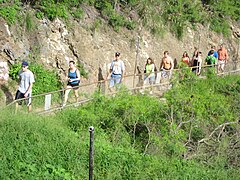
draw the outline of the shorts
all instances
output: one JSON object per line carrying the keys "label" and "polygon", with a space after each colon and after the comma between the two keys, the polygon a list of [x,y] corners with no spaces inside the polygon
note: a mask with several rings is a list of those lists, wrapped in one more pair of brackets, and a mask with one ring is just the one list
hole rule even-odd
{"label": "shorts", "polygon": [[218,65],[223,69],[225,65],[225,60],[218,60]]}
{"label": "shorts", "polygon": [[79,89],[79,84],[81,83],[76,84],[72,84],[68,83],[67,86],[70,86],[75,90]]}
{"label": "shorts", "polygon": [[150,85],[154,84],[155,80],[155,75],[152,76],[148,77],[149,76],[145,76],[144,79],[144,84],[147,84],[148,81]]}
{"label": "shorts", "polygon": [[122,75],[120,74],[112,74],[111,76],[110,83],[109,87],[111,88],[115,86],[116,84],[120,84],[121,83]]}
{"label": "shorts", "polygon": [[172,73],[172,71],[171,70],[163,69],[161,76],[162,74],[162,78],[169,78],[170,80]]}
{"label": "shorts", "polygon": [[[24,97],[25,99],[24,94],[25,93],[22,93],[18,90],[16,93],[15,100],[22,99],[24,99],[26,105],[28,106],[31,105],[31,93],[29,93],[27,98],[25,100]],[[22,105],[22,101],[23,100],[16,102],[20,105]]]}

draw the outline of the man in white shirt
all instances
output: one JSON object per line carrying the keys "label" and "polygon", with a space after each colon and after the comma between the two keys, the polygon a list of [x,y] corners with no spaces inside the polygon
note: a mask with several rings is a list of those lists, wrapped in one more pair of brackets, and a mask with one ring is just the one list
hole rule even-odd
{"label": "man in white shirt", "polygon": [[115,85],[119,84],[123,81],[125,72],[125,66],[123,61],[121,60],[120,59],[120,53],[118,52],[115,53],[115,58],[112,62],[109,69],[108,75],[108,79],[110,79],[110,83],[109,86],[111,92],[112,90],[112,89]]}
{"label": "man in white shirt", "polygon": [[[16,93],[15,100],[25,98],[25,102],[28,107],[28,109],[29,113],[32,109],[31,105],[31,101],[32,87],[34,82],[35,82],[33,73],[28,69],[28,64],[25,60],[23,63],[22,61],[22,70],[20,70],[19,74],[19,78],[20,80],[18,89]],[[22,103],[22,101],[18,101],[16,104],[16,110],[18,109],[18,105],[21,105]]]}

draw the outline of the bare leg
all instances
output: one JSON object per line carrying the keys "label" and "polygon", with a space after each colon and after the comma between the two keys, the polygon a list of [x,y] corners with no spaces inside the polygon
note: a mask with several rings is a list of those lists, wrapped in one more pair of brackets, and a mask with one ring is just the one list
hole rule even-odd
{"label": "bare leg", "polygon": [[28,112],[31,112],[32,111],[32,107],[31,103],[28,107]]}
{"label": "bare leg", "polygon": [[68,98],[69,92],[70,94],[71,89],[67,89],[72,87],[71,86],[67,86],[67,88],[65,91],[64,100],[63,106],[64,105],[66,105]]}
{"label": "bare leg", "polygon": [[17,101],[15,108],[15,113],[18,111],[19,105]]}
{"label": "bare leg", "polygon": [[78,89],[74,89],[74,93],[76,101],[77,104],[78,101],[78,97],[79,97],[78,93]]}

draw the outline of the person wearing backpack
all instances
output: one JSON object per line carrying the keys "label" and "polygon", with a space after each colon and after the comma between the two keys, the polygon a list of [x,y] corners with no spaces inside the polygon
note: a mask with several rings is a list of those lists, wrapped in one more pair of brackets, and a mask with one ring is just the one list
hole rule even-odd
{"label": "person wearing backpack", "polygon": [[209,65],[209,67],[214,67],[214,65],[215,65],[217,60],[214,56],[214,50],[212,50],[208,53],[210,54],[206,57],[205,62],[205,64]]}
{"label": "person wearing backpack", "polygon": [[118,52],[115,53],[115,58],[112,62],[110,66],[109,71],[107,77],[107,79],[110,79],[109,88],[112,93],[112,91],[113,87],[117,85],[121,84],[122,80],[123,82],[125,71],[125,66],[123,61],[121,60],[120,59],[120,53]]}
{"label": "person wearing backpack", "polygon": [[80,81],[80,71],[77,69],[74,61],[70,61],[69,64],[68,74],[66,80],[67,78],[67,86],[65,92],[64,98],[63,107],[66,105],[68,98],[69,92],[70,94],[71,89],[73,89],[76,100],[77,103],[78,101],[78,92]]}

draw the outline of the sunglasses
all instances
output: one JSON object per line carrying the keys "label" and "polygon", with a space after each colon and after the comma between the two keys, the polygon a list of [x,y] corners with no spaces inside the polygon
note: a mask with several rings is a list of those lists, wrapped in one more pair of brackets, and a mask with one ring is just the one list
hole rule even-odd
{"label": "sunglasses", "polygon": [[26,68],[28,66],[23,65],[22,68]]}

